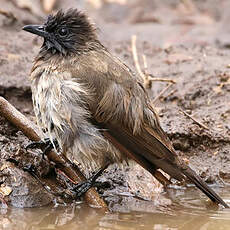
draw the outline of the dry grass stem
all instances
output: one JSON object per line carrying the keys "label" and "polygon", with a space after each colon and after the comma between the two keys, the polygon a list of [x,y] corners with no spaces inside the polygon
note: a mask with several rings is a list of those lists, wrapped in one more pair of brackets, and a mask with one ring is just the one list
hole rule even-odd
{"label": "dry grass stem", "polygon": [[144,79],[145,79],[145,76],[140,67],[139,61],[138,58],[137,50],[136,45],[136,39],[137,39],[136,35],[133,35],[131,39],[132,48],[132,52],[134,61],[135,67],[136,68],[139,75]]}
{"label": "dry grass stem", "polygon": [[131,39],[132,51],[132,53],[134,61],[135,67],[139,75],[140,75],[144,82],[144,87],[148,89],[150,89],[153,81],[167,82],[174,83],[172,84],[177,83],[173,80],[164,78],[157,78],[153,77],[153,75],[147,73],[147,70],[148,68],[146,56],[144,54],[142,55],[144,68],[144,71],[142,71],[140,66],[137,52],[136,43],[137,38],[136,35],[133,35]]}
{"label": "dry grass stem", "polygon": [[155,97],[152,101],[153,106],[161,96],[174,84],[172,83],[169,84]]}
{"label": "dry grass stem", "polygon": [[180,113],[181,112],[186,116],[188,117],[201,127],[205,129],[209,130],[209,128],[201,122],[197,120],[186,112],[180,109]]}
{"label": "dry grass stem", "polygon": [[175,81],[171,79],[161,78],[157,78],[153,77],[155,78],[151,77],[150,73],[149,75],[149,79],[148,77],[149,81],[155,81],[164,82],[168,82],[173,84],[177,83]]}

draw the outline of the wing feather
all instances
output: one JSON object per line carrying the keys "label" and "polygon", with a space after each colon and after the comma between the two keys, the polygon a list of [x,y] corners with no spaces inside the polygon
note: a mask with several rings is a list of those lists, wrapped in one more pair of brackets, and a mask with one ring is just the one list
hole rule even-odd
{"label": "wing feather", "polygon": [[95,56],[98,60],[96,64],[107,63],[106,68],[107,71],[97,72],[89,79],[87,79],[89,84],[94,85],[98,100],[95,106],[91,106],[93,116],[97,123],[113,137],[120,151],[128,152],[130,157],[134,159],[155,176],[156,169],[161,169],[177,180],[181,180],[187,177],[192,182],[214,202],[220,203],[227,208],[229,206],[210,188],[202,180],[189,166],[179,159],[173,148],[171,143],[160,126],[158,120],[157,116],[154,110],[151,106],[147,93],[137,77],[134,76],[128,68],[117,59],[111,56],[107,51],[103,50],[101,53],[97,52]]}

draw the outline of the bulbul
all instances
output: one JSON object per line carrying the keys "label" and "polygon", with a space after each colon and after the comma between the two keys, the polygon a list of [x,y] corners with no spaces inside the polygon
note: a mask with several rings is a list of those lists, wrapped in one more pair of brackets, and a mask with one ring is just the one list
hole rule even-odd
{"label": "bulbul", "polygon": [[30,76],[34,110],[39,126],[46,129],[52,143],[56,139],[63,153],[80,163],[84,167],[86,174],[109,163],[126,161],[131,158],[138,162],[162,183],[167,182],[164,177],[159,176],[159,168],[177,180],[183,181],[186,177],[213,201],[227,207],[228,205],[181,159],[177,155],[170,141],[160,126],[157,115],[139,78],[132,73],[128,67],[106,49],[97,38],[96,30],[84,13],[73,8],[65,12],[59,11],[54,15],[50,15],[43,25],[27,25],[22,29],[43,37],[44,41],[39,53],[35,59]]}

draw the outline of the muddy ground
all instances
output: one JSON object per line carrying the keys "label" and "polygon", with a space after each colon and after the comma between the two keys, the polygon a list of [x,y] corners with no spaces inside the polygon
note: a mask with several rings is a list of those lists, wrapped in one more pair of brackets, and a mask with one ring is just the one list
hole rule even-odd
{"label": "muddy ground", "polygon": [[[109,3],[105,1],[79,1],[69,0],[64,2],[58,1],[55,9],[62,8],[77,7],[87,11],[89,15],[99,28],[99,37],[108,49],[121,59],[135,71],[131,47],[131,35],[137,35],[137,47],[140,60],[140,64],[143,70],[142,54],[146,56],[148,65],[147,72],[158,78],[166,78],[176,81],[162,96],[155,100],[154,104],[159,113],[161,124],[173,142],[175,148],[182,157],[187,158],[190,164],[207,182],[220,184],[230,183],[230,49],[230,31],[228,24],[230,17],[229,4],[227,0],[198,1],[140,1],[136,0],[128,1],[113,1]],[[29,74],[33,58],[37,53],[43,40],[21,30],[23,25],[31,23],[42,23],[46,15],[40,6],[39,2],[34,1],[38,6],[21,6],[18,1],[1,0],[0,12],[0,95],[4,97],[34,122],[34,116],[32,108],[30,84],[27,78]],[[41,185],[32,177],[23,171],[4,161],[9,158],[19,159],[29,141],[24,135],[0,116],[0,164],[1,182],[14,189],[10,199],[11,203],[17,207],[44,205],[50,202],[54,197],[45,191]],[[138,167],[127,167],[122,171],[113,165],[102,180],[110,179],[112,185],[110,190],[103,191],[104,195],[108,197],[111,191],[126,193],[131,190],[132,194],[139,192],[146,198],[153,198],[158,188],[152,191],[153,180]],[[35,164],[38,168],[41,164],[44,172],[50,167],[38,154],[34,157],[31,152],[23,161]],[[149,91],[153,101],[166,86],[166,82],[153,82],[152,87]],[[16,185],[13,179],[18,174],[20,179]],[[9,164],[9,171],[1,167]],[[17,196],[23,197],[23,201],[18,201]],[[193,120],[183,112],[192,116],[197,121]],[[37,189],[31,193],[30,186]]]}

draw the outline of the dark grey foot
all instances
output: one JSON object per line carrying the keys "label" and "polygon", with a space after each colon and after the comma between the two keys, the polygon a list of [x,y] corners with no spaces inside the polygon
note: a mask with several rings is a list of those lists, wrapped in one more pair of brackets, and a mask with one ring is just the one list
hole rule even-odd
{"label": "dark grey foot", "polygon": [[107,164],[106,166],[101,169],[88,179],[88,180],[77,184],[72,190],[75,194],[76,197],[79,198],[85,194],[89,189],[93,187],[98,187],[96,186],[100,185],[104,183],[100,183],[96,182],[96,179],[100,176],[101,176],[103,172],[108,166]]}
{"label": "dark grey foot", "polygon": [[[23,170],[31,173],[32,171],[34,174],[35,170],[35,166],[31,164],[28,164],[22,167]],[[19,161],[12,158],[9,158],[5,160],[9,162],[10,162],[17,166],[19,166],[20,162],[19,164]]]}
{"label": "dark grey foot", "polygon": [[[30,163],[28,164],[27,164],[22,167],[20,167],[21,169],[27,172],[28,172],[34,176],[36,170],[34,165]],[[19,166],[20,162],[19,161],[12,158],[8,158],[8,159],[5,160],[12,163],[16,166]]]}
{"label": "dark grey foot", "polygon": [[13,158],[9,158],[5,160],[8,162],[10,162],[16,165],[17,167],[19,165],[19,161],[18,161]]}
{"label": "dark grey foot", "polygon": [[[32,142],[26,146],[26,150],[30,148],[31,149],[39,148],[43,150],[42,157],[44,160],[44,156],[50,151],[54,148],[54,147],[50,139],[49,138],[45,138],[45,139],[40,141],[34,142]],[[55,146],[57,148],[58,148],[58,144],[56,139],[55,138],[53,142]]]}

